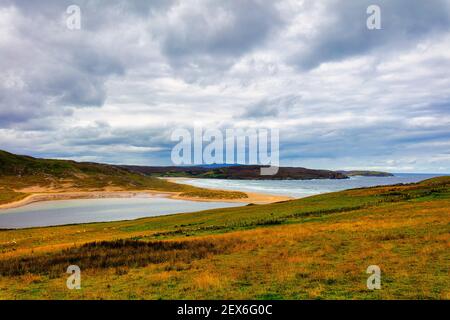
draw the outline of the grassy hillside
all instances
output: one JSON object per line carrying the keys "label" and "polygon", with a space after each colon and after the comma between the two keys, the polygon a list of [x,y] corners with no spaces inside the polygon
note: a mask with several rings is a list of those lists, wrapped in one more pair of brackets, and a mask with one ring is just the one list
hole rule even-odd
{"label": "grassy hillside", "polygon": [[[216,299],[402,299],[407,298],[430,299],[450,299],[450,280],[448,269],[450,258],[450,176],[428,180],[417,184],[357,189],[267,205],[255,205],[127,221],[5,231],[0,232],[0,298],[103,299],[171,299]],[[65,268],[70,264],[78,264],[82,270],[82,290],[70,291],[65,288]],[[379,265],[382,271],[382,290],[370,291],[366,287],[368,265]]]}
{"label": "grassy hillside", "polygon": [[280,167],[276,175],[261,175],[261,165],[234,165],[236,166],[212,167],[204,167],[200,166],[186,167],[162,167],[140,166],[121,166],[124,168],[137,172],[152,176],[173,177],[187,177],[198,178],[221,179],[259,180],[280,180],[295,179],[299,180],[318,179],[344,179],[349,178],[345,174],[338,172],[327,170],[319,170],[296,167]]}
{"label": "grassy hillside", "polygon": [[184,177],[197,178],[220,179],[227,179],[256,180],[260,179],[271,180],[286,180],[293,179],[297,180],[320,179],[346,179],[352,176],[365,176],[382,177],[393,176],[393,174],[385,172],[361,170],[357,171],[341,171],[319,170],[310,169],[298,167],[280,167],[277,174],[272,176],[260,176],[261,166],[243,165],[234,165],[222,166],[218,165],[213,167],[194,166],[188,167],[177,167],[173,166],[163,167],[139,166],[125,166],[121,167],[132,171],[152,176],[165,177]]}
{"label": "grassy hillside", "polygon": [[48,186],[55,188],[61,188],[70,187],[88,189],[102,189],[106,187],[122,187],[126,189],[140,189],[151,188],[178,191],[182,186],[158,179],[148,177],[117,167],[103,164],[89,163],[80,163],[73,161],[59,160],[39,159],[31,157],[15,155],[4,151],[0,151],[0,185],[11,189],[38,185],[43,187]]}
{"label": "grassy hillside", "polygon": [[353,176],[358,176],[377,177],[386,177],[393,176],[393,174],[387,172],[377,171],[357,170],[354,170],[350,171],[337,171],[345,175],[350,177]]}
{"label": "grassy hillside", "polygon": [[219,198],[245,198],[246,194],[239,192],[222,192],[173,183],[110,165],[93,163],[81,163],[73,161],[41,159],[13,154],[0,150],[0,204],[17,200],[27,196],[28,192],[23,190],[31,187],[49,189],[45,191],[64,191],[71,190],[94,191],[113,189],[118,190],[153,190],[185,193],[192,197]]}

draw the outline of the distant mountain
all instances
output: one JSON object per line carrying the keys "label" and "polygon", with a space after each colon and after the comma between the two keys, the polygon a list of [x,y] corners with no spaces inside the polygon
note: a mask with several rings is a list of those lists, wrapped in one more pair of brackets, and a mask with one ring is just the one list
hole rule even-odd
{"label": "distant mountain", "polygon": [[231,179],[254,180],[299,180],[322,179],[345,179],[349,177],[339,172],[324,170],[317,170],[298,167],[280,167],[276,175],[268,176],[259,174],[262,166],[256,165],[232,165],[234,166],[208,167],[197,166],[187,167],[178,167],[174,166],[164,167],[138,166],[120,166],[123,168],[136,172],[142,173],[147,175],[165,177],[181,177],[204,178]]}

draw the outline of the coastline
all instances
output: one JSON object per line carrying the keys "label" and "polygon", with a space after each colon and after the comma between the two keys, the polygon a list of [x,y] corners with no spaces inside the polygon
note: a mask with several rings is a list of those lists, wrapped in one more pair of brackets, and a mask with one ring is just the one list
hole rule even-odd
{"label": "coastline", "polygon": [[[168,198],[176,200],[207,202],[220,202],[243,203],[265,204],[288,200],[292,200],[293,198],[284,196],[272,195],[259,193],[245,192],[243,193],[247,194],[247,198],[231,199],[213,198],[215,199],[207,198],[192,197],[182,196],[182,192],[174,192],[150,190],[126,190],[122,191],[84,191],[48,192],[37,192],[31,193],[24,198],[19,200],[3,204],[0,204],[0,215],[2,210],[22,207],[36,202],[49,201],[84,199],[95,199],[118,198],[129,198],[146,196],[147,197],[157,197]],[[217,191],[221,189],[213,189]]]}
{"label": "coastline", "polygon": [[[277,202],[290,200],[294,200],[296,198],[287,196],[262,193],[258,193],[239,190],[234,190],[247,194],[248,198],[236,199],[224,199],[219,201],[224,202],[239,202],[261,204],[265,204]],[[180,181],[187,180],[192,180],[198,178],[174,177],[163,177],[159,179],[164,179],[170,182],[175,183],[183,183]],[[230,191],[230,190],[211,188],[207,188],[211,190],[224,191]],[[185,197],[179,197],[175,196],[172,198],[179,199],[188,199]],[[203,201],[218,201],[215,199],[206,199]],[[200,199],[198,198],[191,198],[194,199]],[[190,185],[189,183],[185,185]]]}
{"label": "coastline", "polygon": [[[60,189],[53,189],[35,186],[31,186],[15,191],[27,194],[24,198],[7,203],[0,204],[0,215],[3,210],[16,208],[25,206],[32,203],[44,201],[48,201],[86,199],[119,198],[130,198],[142,196],[149,197],[162,197],[177,200],[204,202],[250,203],[257,204],[266,204],[297,199],[299,197],[286,196],[239,190],[235,190],[246,194],[248,198],[238,198],[234,199],[220,198],[205,198],[182,195],[182,192],[166,191],[161,191],[149,189],[145,190],[124,190],[116,187],[98,191],[85,191],[72,188],[64,190]],[[175,183],[182,184],[186,180],[200,179],[202,178],[180,177],[158,177],[162,179]],[[204,189],[219,191],[231,191],[226,189],[214,188],[209,187]],[[184,184],[190,185],[188,182]]]}

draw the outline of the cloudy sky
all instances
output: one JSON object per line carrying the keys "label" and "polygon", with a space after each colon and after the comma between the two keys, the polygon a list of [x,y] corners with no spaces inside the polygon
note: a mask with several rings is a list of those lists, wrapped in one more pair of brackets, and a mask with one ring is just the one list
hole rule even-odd
{"label": "cloudy sky", "polygon": [[[330,169],[379,169],[396,172],[450,172],[450,0],[284,0],[181,0],[118,1],[46,0],[36,1],[0,0],[0,149],[34,156],[114,163],[170,165],[171,133],[176,128],[191,128],[195,125],[207,128],[279,128],[281,164]],[[374,3],[381,8],[381,30],[368,30],[366,8]],[[81,10],[81,30],[67,29],[68,5],[78,5]]]}

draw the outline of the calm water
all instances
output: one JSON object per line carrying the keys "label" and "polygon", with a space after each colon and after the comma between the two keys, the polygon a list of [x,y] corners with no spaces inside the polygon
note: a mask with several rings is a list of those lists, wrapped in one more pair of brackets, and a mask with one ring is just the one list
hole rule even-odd
{"label": "calm water", "polygon": [[366,187],[381,185],[389,185],[401,183],[408,183],[421,181],[430,178],[435,177],[440,175],[426,174],[396,174],[392,177],[365,177],[359,176],[348,179],[340,179],[294,180],[237,180],[215,179],[189,179],[177,181],[180,183],[184,183],[200,187],[234,190],[239,190],[251,192],[265,193],[289,196],[297,198],[309,196],[317,194],[344,190],[353,188]]}
{"label": "calm water", "polygon": [[0,228],[19,228],[60,225],[81,223],[126,220],[179,213],[191,212],[217,208],[240,206],[246,204],[217,202],[201,202],[167,199],[169,198],[145,197],[137,198],[97,199],[67,200],[49,201],[33,203],[23,207],[4,210],[0,210]]}
{"label": "calm water", "polygon": [[[137,197],[137,198],[69,200],[50,201],[33,203],[24,207],[4,210],[0,210],[0,228],[19,228],[97,222],[128,220],[147,217],[205,210],[209,209],[240,206],[245,204],[217,202],[197,202],[154,197]],[[201,187],[246,191],[290,196],[298,198],[323,193],[343,190],[352,188],[415,182],[434,177],[439,175],[415,174],[398,174],[393,177],[354,177],[344,180],[287,180],[283,181],[267,180],[258,181],[206,179],[198,179],[180,180],[179,182]]]}

